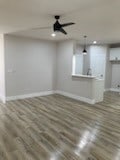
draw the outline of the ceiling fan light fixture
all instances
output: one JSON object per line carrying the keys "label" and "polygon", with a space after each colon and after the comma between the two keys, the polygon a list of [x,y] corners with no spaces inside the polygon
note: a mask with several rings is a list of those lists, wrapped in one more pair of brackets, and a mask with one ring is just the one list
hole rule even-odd
{"label": "ceiling fan light fixture", "polygon": [[97,41],[93,41],[93,44],[97,44]]}
{"label": "ceiling fan light fixture", "polygon": [[52,33],[51,36],[54,37],[57,35],[54,33]]}

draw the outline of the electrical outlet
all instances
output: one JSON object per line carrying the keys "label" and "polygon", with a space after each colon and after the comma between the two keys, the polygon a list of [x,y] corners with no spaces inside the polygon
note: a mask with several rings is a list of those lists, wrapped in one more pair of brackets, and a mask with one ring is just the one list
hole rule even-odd
{"label": "electrical outlet", "polygon": [[120,88],[120,85],[116,86],[119,88]]}
{"label": "electrical outlet", "polygon": [[10,69],[7,70],[8,73],[12,73],[16,72],[16,70]]}

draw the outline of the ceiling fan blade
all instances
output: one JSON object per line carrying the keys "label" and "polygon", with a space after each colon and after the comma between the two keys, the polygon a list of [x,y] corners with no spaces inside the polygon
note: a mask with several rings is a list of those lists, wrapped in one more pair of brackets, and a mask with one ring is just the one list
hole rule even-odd
{"label": "ceiling fan blade", "polygon": [[71,22],[69,23],[61,24],[62,27],[65,27],[76,24]]}
{"label": "ceiling fan blade", "polygon": [[51,29],[53,27],[51,26],[47,27],[37,27],[29,29],[31,30],[36,30],[47,29]]}
{"label": "ceiling fan blade", "polygon": [[61,27],[59,31],[66,35],[67,35],[67,32],[62,28]]}

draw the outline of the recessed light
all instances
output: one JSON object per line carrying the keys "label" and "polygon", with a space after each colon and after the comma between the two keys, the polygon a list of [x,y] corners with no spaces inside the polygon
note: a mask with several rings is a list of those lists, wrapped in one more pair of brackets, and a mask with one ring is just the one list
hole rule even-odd
{"label": "recessed light", "polygon": [[93,41],[93,44],[97,44],[97,41]]}
{"label": "recessed light", "polygon": [[54,33],[52,33],[51,36],[54,37],[57,35]]}

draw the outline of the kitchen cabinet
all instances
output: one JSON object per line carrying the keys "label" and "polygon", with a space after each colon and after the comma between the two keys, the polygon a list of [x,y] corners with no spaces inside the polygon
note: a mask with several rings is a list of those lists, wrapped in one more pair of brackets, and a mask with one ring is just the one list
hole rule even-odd
{"label": "kitchen cabinet", "polygon": [[120,48],[111,48],[110,51],[110,61],[120,61]]}

